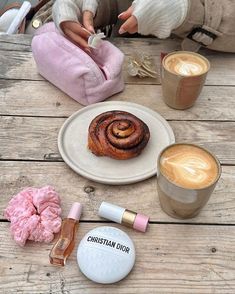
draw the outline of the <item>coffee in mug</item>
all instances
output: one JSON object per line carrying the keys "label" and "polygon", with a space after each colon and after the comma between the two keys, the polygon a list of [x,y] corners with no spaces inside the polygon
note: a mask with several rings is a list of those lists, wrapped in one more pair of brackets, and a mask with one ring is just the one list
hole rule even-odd
{"label": "coffee in mug", "polygon": [[218,159],[210,152],[204,148],[193,144],[182,143],[180,144],[174,144],[167,147],[160,154],[158,161],[158,191],[161,207],[170,216],[178,218],[190,218],[196,216],[204,205],[206,204],[221,174],[221,168]]}
{"label": "coffee in mug", "polygon": [[161,73],[162,84],[163,98],[166,104],[173,108],[178,109],[186,109],[192,106],[200,94],[203,86],[205,82],[207,74],[210,68],[210,64],[208,60],[200,54],[192,52],[186,51],[176,51],[178,52],[173,52],[165,56],[162,62],[162,75]]}

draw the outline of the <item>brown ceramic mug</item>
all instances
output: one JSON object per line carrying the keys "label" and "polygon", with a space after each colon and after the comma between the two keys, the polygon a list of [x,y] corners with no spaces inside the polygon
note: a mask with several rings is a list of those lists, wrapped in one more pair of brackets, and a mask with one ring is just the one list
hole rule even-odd
{"label": "brown ceramic mug", "polygon": [[206,79],[207,74],[210,68],[210,64],[208,60],[200,54],[192,52],[186,51],[176,51],[166,55],[163,59],[162,64],[162,68],[161,75],[163,98],[166,104],[171,107],[175,109],[186,109],[192,106],[200,94]]}
{"label": "brown ceramic mug", "polygon": [[206,149],[194,144],[180,143],[175,143],[165,148],[160,154],[158,160],[158,168],[157,185],[159,198],[162,209],[169,215],[173,217],[182,219],[195,217],[205,205],[209,199],[221,174],[221,167],[217,158],[210,152]]}

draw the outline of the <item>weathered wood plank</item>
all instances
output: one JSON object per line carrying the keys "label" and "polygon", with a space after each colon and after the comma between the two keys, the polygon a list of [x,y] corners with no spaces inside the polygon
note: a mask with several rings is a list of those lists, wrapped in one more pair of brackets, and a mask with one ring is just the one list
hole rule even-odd
{"label": "weathered wood plank", "polygon": [[[125,101],[141,104],[156,111],[165,118],[171,120],[218,120],[223,121],[230,120],[235,120],[235,87],[222,87],[208,86],[204,87],[202,93],[193,107],[183,112],[171,109],[163,102],[161,86],[153,85],[126,85],[125,90],[121,93],[115,95],[106,101],[116,100]],[[41,116],[70,116],[73,112],[82,108],[82,106],[55,87],[46,81],[20,81],[0,80],[0,111],[1,115],[18,115]]]}
{"label": "weathered wood plank", "polygon": [[[0,79],[15,79],[38,80],[42,80],[42,77],[37,72],[35,63],[32,57],[32,52],[22,51],[6,51],[2,50],[0,53]],[[126,42],[125,39],[119,41],[118,47],[127,55],[124,66],[124,75],[126,83],[155,84],[159,84],[160,80],[158,79],[140,79],[131,77],[127,74],[126,67],[128,59],[127,56],[132,54],[136,51],[136,47],[140,51],[154,56],[156,64],[159,70],[160,58],[160,52],[169,46],[166,44],[171,44],[172,40],[169,40],[165,45],[164,41],[160,41],[152,42],[151,39],[132,39]],[[234,54],[217,53],[207,50],[202,50],[201,53],[207,57],[211,63],[211,69],[206,82],[207,85],[235,85],[235,61]],[[175,49],[178,49],[177,45]]]}
{"label": "weathered wood plank", "polygon": [[[16,194],[24,188],[29,186],[40,187],[48,184],[54,186],[56,190],[61,195],[63,213],[64,217],[73,202],[78,201],[84,204],[83,220],[99,220],[97,213],[99,206],[102,201],[107,201],[140,212],[150,216],[151,221],[159,222],[178,222],[180,221],[169,217],[161,210],[158,198],[156,183],[156,177],[147,180],[133,185],[117,186],[104,185],[90,181],[78,175],[74,172],[63,162],[14,162],[0,161],[0,209],[1,213],[0,218],[4,219],[3,212],[12,196]],[[234,184],[235,178],[235,166],[223,166],[223,170],[221,178],[207,205],[203,209],[198,217],[182,222],[201,223],[235,224],[235,188]]]}
{"label": "weathered wood plank", "polygon": [[[34,117],[1,116],[0,119],[0,123],[1,127],[0,132],[1,143],[0,148],[0,158],[3,159],[39,160],[44,160],[49,154],[58,153],[57,144],[57,138],[59,130],[66,118]],[[176,142],[190,142],[202,145],[208,148],[215,153],[223,164],[235,164],[235,140],[234,136],[235,130],[235,122],[216,122],[174,121],[170,121],[170,125],[172,126],[176,138]]]}
{"label": "weathered wood plank", "polygon": [[[153,56],[156,52],[166,52],[180,49],[180,40],[176,38],[171,38],[164,40],[160,40],[156,38],[129,38],[118,37],[114,38],[111,38],[108,40],[124,51],[130,54],[130,48],[131,46],[135,47],[137,44],[142,47],[144,51],[149,50],[149,45],[154,49],[150,52]],[[31,45],[32,35],[0,35],[0,50],[5,50],[10,51],[8,50],[23,51],[31,51]]]}
{"label": "weathered wood plank", "polygon": [[[167,39],[161,40],[154,37],[150,38],[127,38],[119,37],[111,38],[107,39],[122,50],[125,54],[129,55],[133,53],[133,48],[141,48],[142,52],[152,55],[160,55],[161,52],[165,53],[176,50],[180,50],[181,39],[173,36]],[[31,51],[31,45],[32,35],[0,35],[0,50],[4,50],[9,51],[9,50],[20,51]],[[218,52],[214,51],[205,49],[200,49],[200,53],[207,55],[212,55],[225,54]]]}
{"label": "weathered wood plank", "polygon": [[10,51],[0,51],[0,79],[17,79],[36,80],[40,80],[44,79],[37,73],[36,65],[32,56],[32,52]]}
{"label": "weathered wood plank", "polygon": [[161,52],[165,53],[168,52],[176,50],[180,50],[180,46],[181,40],[178,38],[173,37],[163,40],[158,39],[154,37],[150,38],[126,38],[119,37],[115,38],[111,38],[110,41],[119,48],[127,55],[131,55],[134,51],[142,52],[150,55],[155,56],[155,55],[160,56]]}
{"label": "weathered wood plank", "polygon": [[[52,293],[79,293],[83,294],[90,293],[102,294],[107,293],[152,293],[156,294],[169,293],[196,293],[201,294],[206,293],[233,294],[235,289],[235,262],[234,258],[235,242],[235,227],[165,225],[151,225],[148,232],[144,234],[134,232],[130,229],[124,229],[132,238],[136,247],[137,256],[135,265],[128,277],[116,284],[110,285],[95,284],[87,279],[78,269],[76,259],[76,248],[68,260],[67,265],[63,268],[54,267],[49,264],[48,255],[52,245],[28,243],[25,248],[20,248],[11,240],[8,230],[9,224],[1,223],[0,237],[1,241],[1,269],[0,280],[2,293],[23,293],[27,294]],[[87,231],[97,226],[97,224],[86,224],[82,223],[79,228],[76,246]]]}
{"label": "weathered wood plank", "polygon": [[[16,35],[0,35],[0,50],[4,50],[9,51],[9,50],[22,51],[31,51],[31,44],[32,36],[30,35],[23,34],[20,34]],[[4,54],[3,52],[2,54]]]}

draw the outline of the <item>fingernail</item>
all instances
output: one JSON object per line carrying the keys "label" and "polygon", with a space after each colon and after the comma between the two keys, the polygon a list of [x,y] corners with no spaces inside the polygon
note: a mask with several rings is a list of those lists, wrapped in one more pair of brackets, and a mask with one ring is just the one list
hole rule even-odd
{"label": "fingernail", "polygon": [[122,34],[127,32],[122,28],[119,29],[119,34]]}
{"label": "fingernail", "polygon": [[88,33],[90,36],[91,34],[91,32],[85,28],[83,26],[82,29]]}
{"label": "fingernail", "polygon": [[119,14],[118,17],[119,19],[123,14],[123,12]]}
{"label": "fingernail", "polygon": [[93,33],[95,33],[93,26],[89,26],[89,31]]}
{"label": "fingernail", "polygon": [[86,51],[86,52],[91,54],[91,50],[88,48],[83,49]]}

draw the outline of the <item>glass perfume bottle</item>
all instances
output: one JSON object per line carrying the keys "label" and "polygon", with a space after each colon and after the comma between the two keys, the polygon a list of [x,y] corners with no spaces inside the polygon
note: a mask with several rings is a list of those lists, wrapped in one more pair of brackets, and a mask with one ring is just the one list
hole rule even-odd
{"label": "glass perfume bottle", "polygon": [[78,224],[81,214],[82,210],[82,206],[79,202],[74,202],[72,206],[68,215],[68,217],[63,220],[62,223],[60,234],[59,238],[53,247],[49,255],[50,261],[51,264],[55,265],[64,266],[66,262],[66,260],[71,253],[74,248],[75,242],[75,237]]}

